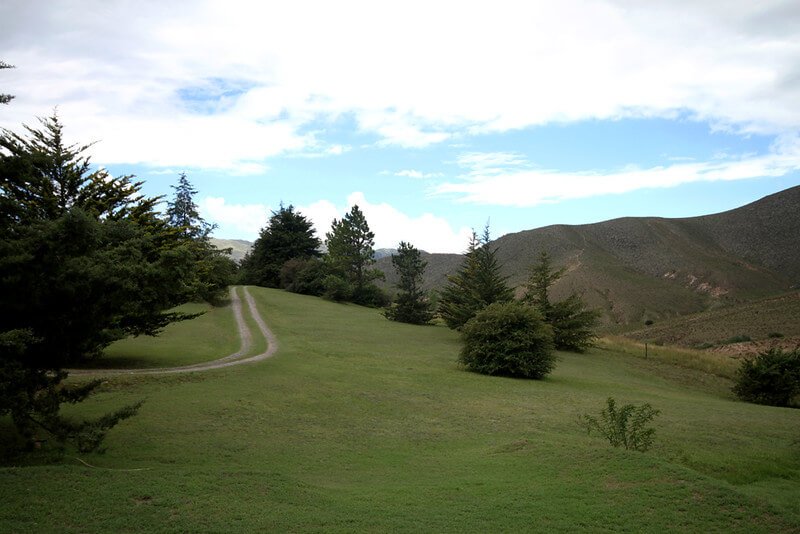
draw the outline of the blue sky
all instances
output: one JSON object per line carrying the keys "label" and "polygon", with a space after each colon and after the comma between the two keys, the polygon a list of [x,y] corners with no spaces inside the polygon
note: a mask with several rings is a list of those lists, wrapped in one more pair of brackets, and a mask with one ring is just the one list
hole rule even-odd
{"label": "blue sky", "polygon": [[160,3],[27,1],[10,0],[0,21],[0,59],[18,67],[0,71],[0,91],[17,95],[10,105],[0,108],[0,126],[15,130],[58,108],[71,142],[100,141],[90,149],[94,162],[116,174],[137,174],[150,195],[167,195],[183,170],[199,191],[196,200],[206,218],[218,224],[217,237],[253,239],[279,203],[293,204],[313,220],[321,235],[356,202],[365,213],[380,247],[392,247],[402,239],[433,252],[459,252],[465,248],[469,231],[490,221],[493,236],[553,224],[582,224],[624,216],[684,217],[724,211],[800,183],[800,6],[795,2],[631,2],[627,1],[559,2],[189,2],[167,7]]}

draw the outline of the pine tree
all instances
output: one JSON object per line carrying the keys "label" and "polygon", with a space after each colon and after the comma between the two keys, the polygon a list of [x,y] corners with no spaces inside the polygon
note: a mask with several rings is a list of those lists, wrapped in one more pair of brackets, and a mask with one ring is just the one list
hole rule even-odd
{"label": "pine tree", "polygon": [[550,287],[564,275],[566,269],[553,270],[550,257],[546,251],[542,251],[538,262],[530,268],[529,278],[525,286],[526,291],[522,301],[535,308],[541,313],[547,323],[552,326],[554,342],[557,349],[579,352],[583,352],[591,347],[596,336],[595,329],[599,316],[599,311],[586,309],[586,304],[580,296],[574,293],[562,301],[551,302],[549,294]]}
{"label": "pine tree", "polygon": [[382,300],[379,289],[371,282],[383,274],[379,271],[369,267],[374,264],[374,233],[370,230],[365,216],[355,204],[342,220],[334,219],[330,232],[326,233],[327,257],[333,274],[328,277],[328,294],[335,300],[349,300],[362,304],[379,304],[376,300]]}
{"label": "pine tree", "polygon": [[473,231],[465,258],[456,274],[448,276],[448,283],[440,294],[438,313],[451,329],[461,329],[466,322],[487,306],[496,302],[508,302],[513,300],[513,290],[507,285],[506,278],[500,275],[500,268],[496,255],[497,249],[492,247],[490,237],[488,224],[484,230],[483,236],[479,238]]}
{"label": "pine tree", "polygon": [[100,382],[79,386],[61,383],[66,376],[65,367],[102,355],[103,349],[115,340],[131,335],[154,335],[168,323],[192,316],[166,311],[185,301],[185,287],[192,284],[196,265],[179,237],[153,209],[159,200],[144,198],[140,193],[141,184],[126,176],[115,178],[103,170],[92,170],[86,151],[90,145],[65,145],[57,115],[41,120],[42,129],[26,128],[27,137],[3,130],[0,141],[0,209],[0,397],[0,416],[9,414],[23,437],[31,441],[36,433],[47,432],[60,440],[73,438],[80,448],[95,448],[106,431],[118,421],[135,413],[136,404],[92,422],[74,423],[58,415],[62,402],[76,403],[87,397]]}
{"label": "pine tree", "polygon": [[185,173],[180,173],[178,184],[171,186],[174,190],[173,200],[169,201],[166,213],[168,225],[176,231],[183,245],[193,259],[195,269],[191,284],[186,284],[186,296],[188,300],[216,303],[222,298],[228,285],[234,282],[234,275],[236,271],[236,265],[230,257],[230,249],[219,249],[211,243],[210,236],[216,226],[205,221],[200,215],[193,196],[198,192],[192,185]]}
{"label": "pine tree", "polygon": [[168,202],[168,208],[166,213],[169,224],[173,227],[180,229],[183,234],[192,238],[207,238],[216,226],[208,223],[199,215],[198,207],[194,202],[194,196],[197,192],[188,179],[185,173],[180,173],[179,178],[178,185],[170,186],[175,190],[173,200]]}
{"label": "pine tree", "polygon": [[241,279],[243,283],[268,287],[279,287],[281,270],[289,260],[306,260],[319,257],[320,240],[316,237],[312,222],[290,205],[286,208],[282,203],[278,211],[273,211],[267,225],[261,231],[251,250],[241,264]]}
{"label": "pine tree", "polygon": [[526,284],[526,291],[523,297],[523,301],[537,308],[546,318],[552,307],[550,302],[549,293],[549,289],[557,280],[561,278],[566,271],[566,269],[553,270],[550,256],[545,250],[540,253],[539,262],[530,267],[528,280]]}
{"label": "pine tree", "polygon": [[65,214],[69,209],[76,207],[97,218],[117,219],[142,217],[149,218],[159,198],[146,199],[139,193],[144,182],[132,182],[132,176],[111,177],[105,169],[92,170],[90,158],[84,154],[92,145],[65,145],[63,138],[63,127],[56,113],[49,117],[39,119],[42,128],[36,129],[23,124],[28,136],[22,136],[4,128],[0,137],[0,148],[5,149],[6,154],[3,158],[3,171],[0,175],[0,197],[2,222],[7,225],[19,224],[39,220],[53,220]]}
{"label": "pine tree", "polygon": [[[0,104],[8,104],[15,96],[8,94],[0,93]],[[14,66],[8,64],[0,60],[0,70],[10,68],[14,68]]]}
{"label": "pine tree", "polygon": [[419,250],[412,245],[405,242],[400,242],[397,255],[392,255],[392,263],[400,278],[397,287],[399,291],[393,306],[386,311],[387,318],[397,321],[414,324],[428,324],[433,317],[431,304],[422,288],[423,275],[427,264],[422,258]]}

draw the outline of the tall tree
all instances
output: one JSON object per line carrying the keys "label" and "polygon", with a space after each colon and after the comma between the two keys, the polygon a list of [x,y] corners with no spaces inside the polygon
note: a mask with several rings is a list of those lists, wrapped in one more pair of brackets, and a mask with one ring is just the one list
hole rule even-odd
{"label": "tall tree", "polygon": [[23,436],[30,441],[38,431],[50,432],[59,439],[74,438],[81,447],[94,448],[111,425],[135,412],[135,405],[95,421],[74,424],[58,415],[62,402],[78,402],[91,393],[97,382],[80,387],[63,384],[65,367],[100,355],[108,343],[129,335],[155,334],[167,324],[190,316],[165,311],[184,301],[185,289],[195,272],[194,261],[174,231],[153,210],[158,199],[146,199],[140,193],[141,184],[126,176],[115,178],[102,170],[92,171],[86,151],[90,145],[65,145],[57,115],[41,120],[41,129],[26,127],[27,137],[3,130],[0,141],[0,217],[0,415],[9,413]]}
{"label": "tall tree", "polygon": [[[6,104],[10,102],[15,96],[8,94],[0,93],[0,104]],[[10,68],[14,68],[14,66],[8,64],[3,61],[0,61],[0,70]]]}
{"label": "tall tree", "polygon": [[422,288],[423,277],[427,262],[422,259],[420,251],[410,244],[400,241],[397,255],[392,255],[392,263],[400,278],[397,287],[399,291],[393,306],[385,311],[388,319],[413,324],[428,324],[433,317],[432,307],[426,293]]}
{"label": "tall tree", "polygon": [[557,349],[579,352],[583,352],[592,346],[596,336],[595,329],[600,315],[598,311],[587,309],[584,300],[575,292],[562,301],[552,302],[549,293],[551,286],[564,275],[565,269],[553,269],[549,254],[542,250],[538,262],[530,268],[528,281],[525,286],[525,293],[522,300],[538,310],[542,315],[545,321],[552,326],[554,344]]}
{"label": "tall tree", "polygon": [[198,192],[192,185],[185,173],[181,173],[177,185],[170,186],[174,189],[173,199],[169,201],[166,213],[168,223],[177,233],[184,246],[193,257],[196,270],[193,284],[187,286],[187,298],[193,300],[203,300],[214,303],[218,302],[228,285],[233,284],[236,265],[230,257],[230,249],[217,249],[210,240],[210,234],[217,226],[205,221],[200,215],[193,196]]}
{"label": "tall tree", "polygon": [[262,230],[252,249],[242,261],[240,278],[243,283],[271,287],[280,287],[281,268],[290,260],[304,260],[320,257],[320,240],[316,237],[312,222],[290,205],[286,208],[282,203],[278,211],[273,211],[268,223]]}
{"label": "tall tree", "polygon": [[523,301],[537,308],[546,318],[553,305],[550,303],[549,291],[551,286],[566,273],[565,267],[554,271],[549,253],[542,250],[538,262],[529,268],[529,277],[525,286],[526,291],[523,297]]}
{"label": "tall tree", "polygon": [[199,214],[198,207],[194,201],[194,196],[197,192],[188,179],[185,173],[181,172],[179,176],[178,184],[171,186],[175,192],[172,200],[168,202],[168,207],[166,214],[170,225],[181,230],[186,236],[194,238],[207,238],[216,226],[208,223]]}
{"label": "tall tree", "polygon": [[367,304],[371,302],[376,288],[371,282],[381,276],[381,272],[369,267],[375,263],[374,256],[374,234],[370,229],[365,217],[357,205],[354,205],[348,213],[340,220],[334,219],[330,232],[326,233],[327,258],[337,280],[329,279],[329,286],[339,294],[348,294],[354,302]]}
{"label": "tall tree", "polygon": [[159,202],[158,198],[147,199],[139,193],[144,182],[133,182],[133,176],[111,177],[105,169],[92,170],[90,158],[83,154],[93,145],[65,145],[63,137],[63,127],[56,113],[49,117],[39,119],[41,127],[38,129],[23,125],[26,137],[3,128],[0,138],[0,147],[7,152],[3,157],[3,172],[0,178],[0,199],[3,203],[1,214],[7,223],[24,223],[39,220],[53,220],[65,214],[69,209],[76,207],[97,218],[120,220],[124,218],[153,218],[153,207]]}
{"label": "tall tree", "polygon": [[507,278],[500,275],[500,266],[496,256],[497,250],[491,244],[488,224],[480,238],[473,231],[464,260],[456,274],[448,276],[448,283],[440,294],[438,312],[448,326],[453,329],[461,329],[466,322],[487,306],[496,302],[510,302],[513,298],[513,291],[506,283]]}

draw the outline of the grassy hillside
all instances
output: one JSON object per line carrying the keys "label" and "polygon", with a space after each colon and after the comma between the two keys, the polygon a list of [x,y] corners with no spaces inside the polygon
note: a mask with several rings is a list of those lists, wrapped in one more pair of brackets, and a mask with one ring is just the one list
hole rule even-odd
{"label": "grassy hillside", "polygon": [[[567,267],[567,272],[552,290],[558,298],[574,291],[580,292],[591,306],[603,310],[606,325],[623,325],[678,316],[782,293],[800,285],[800,187],[795,187],[729,212],[701,217],[678,219],[651,218],[624,218],[594,224],[573,226],[557,225],[502,236],[494,242],[504,273],[514,287],[525,283],[529,266],[535,263],[541,251],[549,251],[556,265]],[[439,288],[446,282],[446,274],[453,271],[461,262],[456,255],[430,255],[426,287]],[[391,271],[391,264],[383,260],[378,267]],[[390,272],[387,281],[392,284],[395,276]]]}
{"label": "grassy hillside", "polygon": [[[109,381],[98,399],[78,410],[100,412],[145,397],[142,412],[110,433],[107,453],[81,456],[82,464],[71,450],[59,463],[0,467],[0,525],[7,532],[62,532],[431,531],[435,532],[558,531],[794,532],[800,529],[800,456],[798,450],[800,411],[734,402],[724,379],[649,360],[608,345],[584,355],[562,354],[556,370],[546,381],[532,381],[487,377],[465,372],[455,363],[460,343],[449,329],[391,323],[372,310],[271,290],[252,288],[262,314],[281,342],[276,357],[255,365],[184,376],[119,377]],[[612,449],[600,438],[587,436],[575,421],[578,414],[599,411],[609,395],[621,402],[648,402],[660,410],[655,447],[646,453]]]}
{"label": "grassy hillside", "polygon": [[800,338],[800,292],[789,293],[738,305],[658,322],[652,325],[624,333],[628,337],[638,340],[685,346],[710,345],[718,345],[736,337],[748,337],[755,341],[770,339],[783,339]]}

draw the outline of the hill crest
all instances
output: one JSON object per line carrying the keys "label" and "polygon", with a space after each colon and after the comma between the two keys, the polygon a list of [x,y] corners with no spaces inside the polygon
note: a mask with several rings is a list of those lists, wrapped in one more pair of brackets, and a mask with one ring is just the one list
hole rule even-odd
{"label": "hill crest", "polygon": [[[574,291],[581,293],[590,306],[601,309],[608,325],[621,325],[686,314],[778,294],[800,285],[800,185],[726,212],[689,218],[626,217],[585,225],[554,225],[505,235],[492,242],[498,250],[497,255],[510,284],[518,289],[526,281],[528,267],[536,262],[540,251],[545,250],[552,256],[554,265],[567,267],[566,274],[552,289],[556,298]],[[426,289],[436,289],[446,284],[446,275],[456,271],[463,257],[453,254],[425,254],[428,265],[425,281]],[[377,265],[387,274],[387,285],[393,285],[395,276],[390,262],[379,260]]]}

